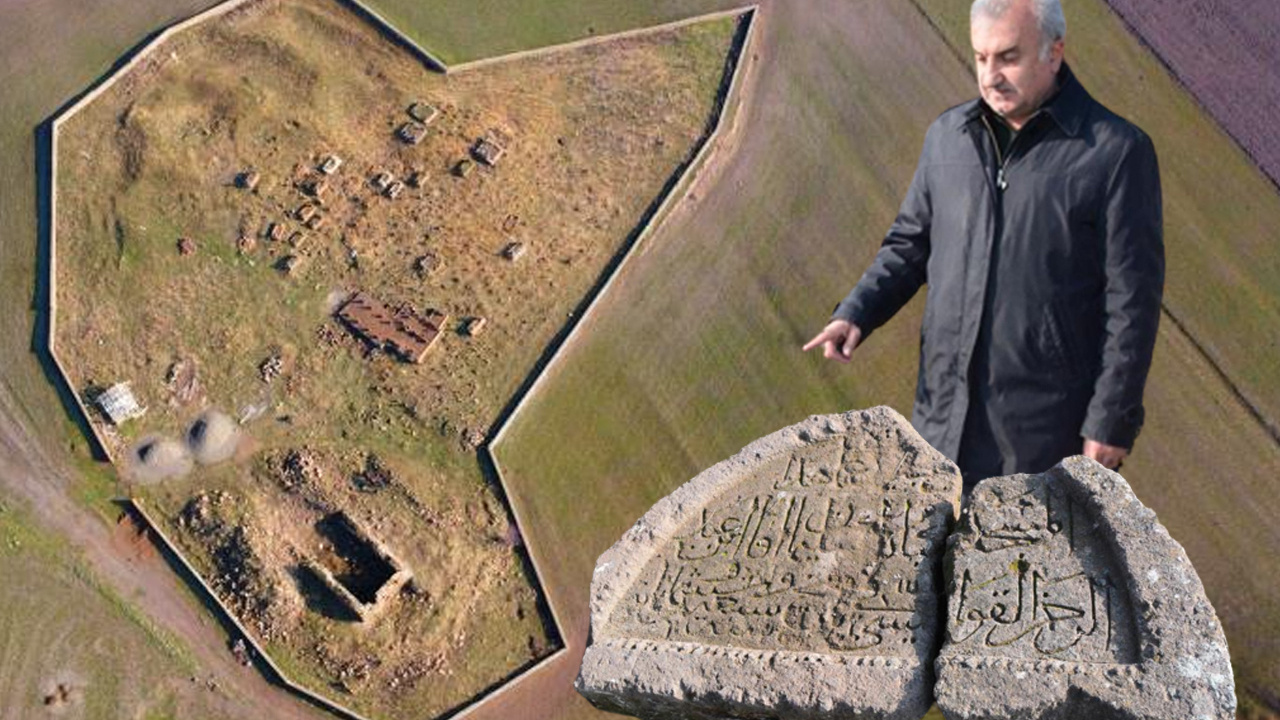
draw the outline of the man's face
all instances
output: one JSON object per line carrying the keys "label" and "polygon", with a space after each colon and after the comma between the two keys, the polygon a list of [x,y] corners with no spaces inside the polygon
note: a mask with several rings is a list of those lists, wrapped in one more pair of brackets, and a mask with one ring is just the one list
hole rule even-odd
{"label": "man's face", "polygon": [[1057,73],[1063,58],[1064,45],[1062,40],[1055,41],[1051,47],[1049,57],[1041,60],[1040,52],[1041,34],[1028,0],[1018,0],[999,18],[980,16],[971,24],[971,39],[974,51],[976,73],[983,99],[1015,129],[1019,129],[1053,90]]}

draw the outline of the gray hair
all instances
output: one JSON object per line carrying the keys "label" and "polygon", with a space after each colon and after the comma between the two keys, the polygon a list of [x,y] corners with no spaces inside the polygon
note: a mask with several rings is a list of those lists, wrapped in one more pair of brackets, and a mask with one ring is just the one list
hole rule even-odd
{"label": "gray hair", "polygon": [[[1041,33],[1040,57],[1043,61],[1048,58],[1052,43],[1065,38],[1067,26],[1060,0],[1030,0],[1032,12]],[[981,17],[996,19],[1004,15],[1017,0],[975,0],[971,7],[971,23]]]}

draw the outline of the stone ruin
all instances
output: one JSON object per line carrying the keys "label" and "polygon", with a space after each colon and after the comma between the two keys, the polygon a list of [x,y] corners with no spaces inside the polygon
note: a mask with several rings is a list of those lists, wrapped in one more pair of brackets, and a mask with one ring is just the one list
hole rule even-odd
{"label": "stone ruin", "polygon": [[472,148],[472,156],[478,161],[490,167],[495,167],[507,150],[493,138],[486,136],[477,140]]}
{"label": "stone ruin", "polygon": [[427,127],[422,123],[415,121],[409,121],[402,124],[398,129],[396,133],[397,137],[403,142],[410,145],[416,145],[422,142],[427,133]]}
{"label": "stone ruin", "polygon": [[710,468],[658,503],[598,562],[592,584],[591,634],[576,687],[599,708],[648,719],[799,718],[918,720],[935,700],[948,720],[1229,720],[1236,710],[1232,669],[1221,625],[1187,556],[1121,476],[1084,457],[1068,458],[1047,473],[982,480],[952,528],[960,500],[960,473],[892,410],[885,408],[813,418],[757,441],[733,458]]}
{"label": "stone ruin", "polygon": [[407,109],[407,113],[413,120],[425,125],[429,125],[439,116],[439,109],[423,101],[419,100],[412,103]]}
{"label": "stone ruin", "polygon": [[751,444],[738,455],[707,470],[656,505],[598,562],[592,587],[591,634],[577,689],[601,709],[649,718],[814,717],[920,718],[932,704],[932,662],[941,642],[941,570],[944,542],[959,510],[962,482],[958,469],[924,441],[900,416],[887,408],[813,418]]}
{"label": "stone ruin", "polygon": [[340,168],[343,163],[343,159],[339,156],[335,154],[326,155],[318,168],[320,172],[326,175],[332,175]]}
{"label": "stone ruin", "polygon": [[381,615],[399,592],[413,580],[413,574],[407,565],[345,512],[337,512],[324,517],[317,525],[317,530],[326,541],[321,557],[305,560],[304,564],[343,607],[361,622],[369,622]]}
{"label": "stone ruin", "polygon": [[952,720],[988,718],[1147,718],[1234,719],[1236,704],[1230,660],[1222,628],[1186,553],[1119,475],[1082,456],[1068,458],[1046,473],[992,478],[980,483],[955,535],[947,542],[952,576],[948,592],[947,640],[937,661],[936,701]]}

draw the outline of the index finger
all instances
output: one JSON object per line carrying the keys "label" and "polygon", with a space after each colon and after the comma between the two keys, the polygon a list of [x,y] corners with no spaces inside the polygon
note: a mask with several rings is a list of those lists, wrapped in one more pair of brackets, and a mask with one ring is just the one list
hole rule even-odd
{"label": "index finger", "polygon": [[807,352],[823,342],[827,339],[827,331],[824,330],[805,344],[802,347],[802,351]]}

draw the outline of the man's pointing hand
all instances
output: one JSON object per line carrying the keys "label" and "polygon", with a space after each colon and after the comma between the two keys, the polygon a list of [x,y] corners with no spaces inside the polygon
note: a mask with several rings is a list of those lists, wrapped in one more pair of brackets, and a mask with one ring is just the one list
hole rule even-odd
{"label": "man's pointing hand", "polygon": [[820,345],[823,347],[824,358],[836,360],[843,363],[850,362],[851,355],[860,342],[862,335],[860,328],[851,322],[844,320],[833,320],[820,333],[804,345],[802,349],[806,352]]}

